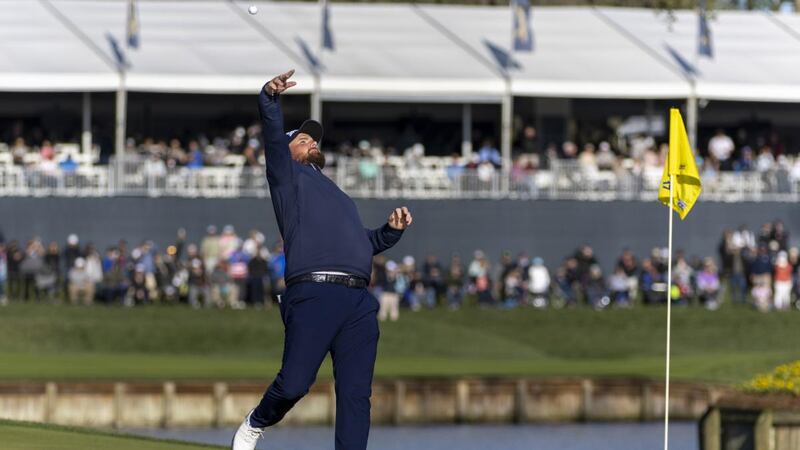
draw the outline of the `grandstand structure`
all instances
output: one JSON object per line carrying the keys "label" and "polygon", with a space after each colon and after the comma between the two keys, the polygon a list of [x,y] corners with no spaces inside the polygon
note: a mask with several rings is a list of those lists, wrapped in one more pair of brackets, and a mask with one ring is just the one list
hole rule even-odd
{"label": "grandstand structure", "polygon": [[[333,4],[331,24],[336,45],[333,51],[319,49],[320,14],[317,4],[302,3],[187,0],[139,2],[142,45],[126,52],[127,66],[120,72],[107,36],[124,42],[125,0],[0,0],[0,124],[7,125],[14,116],[43,114],[30,105],[48,95],[48,107],[72,116],[67,126],[80,129],[80,139],[54,143],[55,161],[73,160],[75,168],[66,172],[55,165],[42,168],[40,152],[28,152],[15,162],[9,142],[0,143],[0,196],[134,196],[231,197],[267,195],[261,168],[248,166],[235,154],[217,167],[171,167],[159,172],[148,171],[147,161],[130,155],[109,159],[111,140],[98,146],[101,124],[110,135],[115,91],[157,95],[252,96],[267,77],[294,66],[297,71],[291,114],[297,117],[309,116],[316,93],[324,105],[363,105],[362,117],[368,120],[376,104],[451,105],[446,120],[456,135],[458,159],[449,148],[409,163],[405,158],[388,155],[371,159],[338,157],[327,173],[351,195],[367,198],[492,198],[626,200],[653,199],[661,168],[623,157],[615,170],[595,170],[572,161],[555,161],[546,168],[514,172],[506,159],[501,170],[449,170],[458,160],[463,168],[473,158],[474,121],[485,120],[500,138],[500,105],[508,93],[512,94],[515,114],[558,143],[567,139],[567,124],[589,101],[596,116],[647,116],[646,124],[665,115],[667,106],[713,105],[699,112],[699,124],[714,127],[750,120],[784,130],[790,144],[800,142],[793,126],[800,114],[800,16],[767,12],[717,11],[713,20],[714,58],[697,57],[697,13],[677,10],[672,21],[651,10],[631,8],[537,7],[533,10],[535,49],[530,53],[512,53],[506,69],[498,65],[496,49],[508,49],[510,13],[505,7],[401,4]],[[704,179],[704,199],[800,201],[800,162],[794,161],[797,148],[787,144],[786,156],[768,171],[714,173]],[[324,108],[323,122],[336,115],[336,108]],[[260,7],[258,16],[245,13],[250,3]]]}

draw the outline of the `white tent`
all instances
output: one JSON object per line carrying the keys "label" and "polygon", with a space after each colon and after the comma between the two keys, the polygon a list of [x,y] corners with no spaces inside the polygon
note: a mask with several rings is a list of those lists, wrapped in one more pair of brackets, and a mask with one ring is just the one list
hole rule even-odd
{"label": "white tent", "polygon": [[[293,66],[297,71],[295,94],[313,91],[313,69],[303,48],[321,61],[321,94],[324,99],[383,101],[499,102],[504,92],[503,76],[486,43],[508,50],[510,42],[511,15],[507,7],[362,4],[332,4],[330,21],[336,50],[320,52],[320,10],[316,3],[260,2],[258,15],[247,15],[248,2],[217,0],[138,1],[141,27],[141,47],[127,52],[130,65],[125,82],[127,90],[148,92],[253,93],[269,77]],[[686,98],[694,92],[699,98],[750,101],[800,101],[800,17],[759,12],[718,11],[710,22],[715,53],[713,59],[696,57],[698,19],[694,11],[676,11],[677,22],[670,25],[652,10],[619,8],[533,7],[534,52],[513,54],[516,67],[510,70],[512,91],[515,96],[614,98]],[[126,0],[0,0],[0,91],[114,91],[120,81],[106,34],[111,34],[125,47]],[[696,75],[686,74],[676,55],[696,67]]]}

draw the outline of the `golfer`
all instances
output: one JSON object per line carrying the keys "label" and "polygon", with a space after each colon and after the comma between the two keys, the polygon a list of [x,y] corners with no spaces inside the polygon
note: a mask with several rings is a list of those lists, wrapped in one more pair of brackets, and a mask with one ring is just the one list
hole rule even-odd
{"label": "golfer", "polygon": [[270,80],[260,92],[259,103],[266,158],[266,176],[279,229],[285,243],[287,289],[279,304],[285,331],[284,352],[280,371],[257,406],[246,416],[233,438],[232,450],[253,450],[266,428],[275,424],[308,392],[325,357],[330,352],[333,362],[336,396],[335,449],[340,450],[366,450],[370,423],[370,395],[379,332],[377,320],[378,302],[366,289],[371,273],[372,256],[395,245],[413,219],[407,207],[397,208],[390,213],[387,223],[377,229],[364,229],[354,201],[321,172],[326,160],[318,147],[323,135],[323,128],[317,121],[306,120],[298,129],[285,133],[278,95],[297,84],[290,80],[294,69]]}

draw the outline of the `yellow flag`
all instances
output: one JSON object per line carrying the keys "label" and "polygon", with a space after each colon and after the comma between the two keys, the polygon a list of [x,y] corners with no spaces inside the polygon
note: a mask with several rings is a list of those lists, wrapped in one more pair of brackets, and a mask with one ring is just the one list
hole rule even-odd
{"label": "yellow flag", "polygon": [[670,113],[670,127],[669,150],[662,177],[658,195],[658,200],[668,206],[670,202],[670,175],[674,175],[675,183],[673,194],[672,207],[679,215],[683,221],[694,205],[701,192],[701,182],[692,151],[679,109],[671,108]]}

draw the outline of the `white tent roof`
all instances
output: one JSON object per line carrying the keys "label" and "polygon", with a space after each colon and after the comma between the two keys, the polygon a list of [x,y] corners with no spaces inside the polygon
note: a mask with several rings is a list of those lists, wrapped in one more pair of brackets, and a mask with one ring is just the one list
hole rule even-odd
{"label": "white tent roof", "polygon": [[[711,25],[715,54],[713,59],[696,58],[697,16],[693,11],[678,11],[672,29],[652,10],[618,8],[533,7],[534,53],[514,53],[518,67],[511,69],[512,92],[519,96],[618,98],[682,98],[690,95],[692,85],[671,51],[697,66],[696,95],[710,99],[764,101],[800,101],[800,17],[757,12],[718,11]],[[505,49],[509,48],[511,16],[507,7],[336,3],[331,6],[331,23],[336,50],[321,52],[323,98],[368,101],[409,101],[496,102],[505,92],[503,77],[486,43]],[[313,73],[300,43],[319,56],[320,11],[316,3],[255,2],[260,11],[254,17],[245,11],[251,2],[217,0],[140,0],[141,47],[128,51],[130,66],[125,82],[129,90],[155,92],[250,93],[256,91],[267,78],[293,66],[297,70],[295,94],[313,91]],[[0,91],[107,91],[116,89],[119,79],[106,33],[125,45],[126,0],[0,0]]]}
{"label": "white tent roof", "polygon": [[[592,8],[534,8],[532,15],[535,48],[533,52],[516,52],[513,58],[521,68],[512,70],[513,90],[516,95],[569,97],[658,98],[684,97],[688,95],[688,85],[681,75],[651,56],[604,22]],[[493,58],[485,42],[506,49],[510,47],[510,29],[511,16],[507,8],[427,6],[423,8],[465,40],[469,45],[489,59]]]}
{"label": "white tent roof", "polygon": [[85,42],[79,39],[45,4],[28,0],[0,0],[0,90],[9,91],[86,91],[113,90],[118,83],[118,78],[102,55],[97,53]]}
{"label": "white tent roof", "polygon": [[678,67],[676,59],[670,52],[670,48],[697,70],[696,81],[697,95],[702,98],[725,100],[766,101],[800,101],[800,32],[795,36],[781,27],[782,23],[800,28],[800,20],[795,16],[772,15],[771,13],[730,11],[717,12],[709,22],[712,35],[713,59],[697,55],[697,34],[699,26],[697,14],[690,11],[677,11],[671,29],[664,17],[658,17],[651,11],[631,9],[608,9],[601,10],[613,21],[628,30],[655,52]]}

